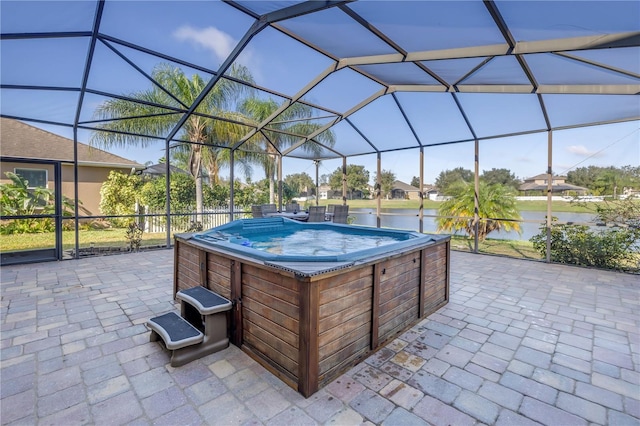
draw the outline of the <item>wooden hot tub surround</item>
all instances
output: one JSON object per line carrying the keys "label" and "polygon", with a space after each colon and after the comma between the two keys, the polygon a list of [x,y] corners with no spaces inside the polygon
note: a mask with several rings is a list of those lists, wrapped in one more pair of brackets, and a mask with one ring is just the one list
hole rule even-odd
{"label": "wooden hot tub surround", "polygon": [[174,296],[177,291],[201,285],[234,302],[229,321],[230,340],[290,386],[308,397],[407,329],[447,303],[449,299],[449,236],[435,236],[428,244],[355,262],[317,265],[310,273],[303,267],[299,270],[291,263],[265,262],[208,245],[192,238],[190,233],[175,236]]}

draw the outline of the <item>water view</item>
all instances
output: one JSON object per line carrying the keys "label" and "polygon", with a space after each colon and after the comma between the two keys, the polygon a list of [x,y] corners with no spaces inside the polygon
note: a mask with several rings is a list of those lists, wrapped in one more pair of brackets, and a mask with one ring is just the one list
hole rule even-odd
{"label": "water view", "polygon": [[[490,233],[488,238],[496,239],[515,240],[523,240],[527,241],[533,236],[539,233],[540,226],[545,220],[546,212],[536,211],[520,211],[523,220],[528,221],[520,223],[522,233],[498,231]],[[419,224],[416,209],[383,209],[380,211],[384,214],[381,218],[381,226],[392,228],[414,230],[418,230]],[[552,213],[561,222],[570,222],[578,224],[590,224],[595,226],[594,217],[593,213],[557,212]],[[376,227],[376,209],[352,209],[349,214],[357,218],[353,224]],[[436,218],[431,216],[436,216],[439,212],[435,209],[424,209],[423,231],[429,233],[435,233],[437,230]]]}

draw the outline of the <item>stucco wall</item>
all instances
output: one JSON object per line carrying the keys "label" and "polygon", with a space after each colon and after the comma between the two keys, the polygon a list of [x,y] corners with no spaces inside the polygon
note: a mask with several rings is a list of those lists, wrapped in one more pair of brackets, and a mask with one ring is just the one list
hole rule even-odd
{"label": "stucco wall", "polygon": [[[130,173],[131,168],[121,168],[96,167],[78,166],[78,190],[79,198],[82,204],[79,205],[79,213],[81,216],[90,215],[100,215],[99,205],[100,201],[100,189],[103,183],[107,178],[111,170],[118,170],[126,174]],[[6,183],[11,182],[6,177],[5,173],[8,171],[13,172],[17,168],[23,168],[44,169],[48,171],[47,176],[48,180],[47,185],[47,189],[54,189],[54,169],[53,165],[47,164],[12,162],[2,162],[0,165],[0,183]],[[62,165],[62,191],[64,196],[74,200],[74,170],[72,165]]]}

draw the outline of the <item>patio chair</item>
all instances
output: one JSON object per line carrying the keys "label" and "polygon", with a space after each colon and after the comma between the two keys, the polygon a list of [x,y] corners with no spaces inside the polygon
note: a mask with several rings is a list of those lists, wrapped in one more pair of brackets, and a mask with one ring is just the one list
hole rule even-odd
{"label": "patio chair", "polygon": [[273,213],[277,212],[277,209],[276,204],[263,204],[262,207],[262,214],[263,216],[269,213]]}
{"label": "patio chair", "polygon": [[261,205],[252,205],[251,209],[253,218],[263,218],[262,207]]}
{"label": "patio chair", "polygon": [[326,206],[310,206],[309,209],[309,215],[308,222],[324,222],[325,220]]}
{"label": "patio chair", "polygon": [[296,212],[300,211],[300,205],[297,203],[288,203],[287,205],[286,203],[285,210],[288,212]]}
{"label": "patio chair", "polygon": [[349,206],[347,205],[337,205],[334,207],[333,222],[336,223],[347,224],[348,212]]}

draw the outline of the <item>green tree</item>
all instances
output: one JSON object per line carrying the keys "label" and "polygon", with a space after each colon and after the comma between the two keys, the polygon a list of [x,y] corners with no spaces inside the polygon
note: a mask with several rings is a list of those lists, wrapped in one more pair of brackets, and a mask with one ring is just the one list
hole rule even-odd
{"label": "green tree", "polygon": [[452,195],[452,186],[457,185],[461,182],[468,183],[472,183],[474,179],[474,174],[471,170],[465,169],[462,167],[458,167],[451,170],[441,171],[435,181],[435,185],[441,194],[446,195]]}
{"label": "green tree", "polygon": [[580,167],[570,171],[567,174],[567,178],[566,182],[575,185],[594,190],[594,183],[598,175],[602,170],[604,168],[592,165],[587,167]]}
{"label": "green tree", "polygon": [[[391,171],[386,170],[382,170],[380,175],[381,175],[381,194],[384,198],[389,199],[392,190],[396,179],[396,175]],[[375,174],[375,182],[378,183],[377,171]]]}
{"label": "green tree", "polygon": [[[520,225],[516,221],[522,219],[516,207],[515,193],[511,188],[500,185],[489,185],[484,182],[480,182],[478,196],[479,208],[478,239],[483,242],[489,233],[500,230],[521,232]],[[474,185],[462,181],[449,187],[451,198],[441,203],[439,210],[438,231],[456,231],[463,230],[471,237],[475,236],[474,212],[475,208],[475,192]]]}
{"label": "green tree", "polygon": [[[347,197],[352,200],[354,191],[360,191],[367,197],[369,193],[368,187],[369,177],[370,179],[369,171],[366,170],[364,166],[349,164],[346,171]],[[342,167],[338,167],[329,177],[329,185],[333,191],[342,191],[342,186],[343,178]]]}
{"label": "green tree", "polygon": [[501,168],[499,169],[493,168],[488,171],[485,170],[479,178],[490,185],[498,184],[510,187],[516,190],[519,188],[521,182],[516,177],[509,169]]}
{"label": "green tree", "polygon": [[[267,154],[257,154],[252,157],[253,161],[261,166],[269,182],[269,203],[275,203],[275,176],[277,168],[277,160],[281,151],[300,141],[302,137],[309,135],[319,129],[321,125],[313,122],[313,108],[300,103],[294,103],[281,113],[264,129],[249,139],[248,143],[258,147],[256,151],[265,150]],[[253,126],[258,126],[272,115],[281,106],[272,99],[266,100],[253,97],[247,99],[240,103],[239,110]],[[335,137],[332,131],[326,130],[315,138],[327,146],[333,146],[335,142]],[[322,147],[312,142],[308,141],[302,145],[301,149],[310,153],[318,153],[322,152]]]}
{"label": "green tree", "polygon": [[[141,179],[138,175],[133,175],[125,174],[116,170],[112,170],[109,174],[107,179],[102,185],[100,191],[101,198],[99,206],[100,210],[103,215],[113,216],[130,215],[136,214],[136,203],[140,202],[140,192],[143,183]],[[112,218],[108,220],[116,226],[121,227],[127,226],[131,219],[129,218]]]}
{"label": "green tree", "polygon": [[605,167],[595,166],[590,166],[577,168],[567,173],[567,183],[569,183],[587,188],[596,195],[620,195],[624,188],[640,188],[640,166],[632,166],[628,165],[619,168],[614,166]]}
{"label": "green tree", "polygon": [[289,186],[289,187],[293,193],[293,197],[303,192],[315,193],[315,185],[313,179],[308,174],[303,172],[304,173],[299,173],[288,175],[284,178],[284,183]]}
{"label": "green tree", "polygon": [[415,176],[413,176],[411,181],[410,185],[416,187],[416,188],[420,188],[420,181],[419,177]]}
{"label": "green tree", "polygon": [[[200,75],[196,74],[189,79],[181,69],[167,64],[160,64],[153,69],[152,77],[157,84],[146,90],[131,93],[125,98],[107,100],[96,108],[94,116],[102,121],[92,135],[90,143],[107,148],[129,146],[148,147],[157,138],[164,138],[175,126],[182,117],[182,113],[176,113],[175,108],[185,112],[201,94],[207,83]],[[222,78],[200,104],[193,115],[188,118],[176,138],[192,142],[180,144],[178,150],[186,150],[188,154],[187,169],[195,179],[196,212],[201,214],[203,207],[203,192],[202,188],[203,166],[205,158],[212,178],[219,169],[217,161],[223,157],[218,155],[223,149],[201,145],[224,139],[224,135],[236,135],[242,133],[241,126],[229,121],[210,118],[214,116],[239,120],[238,114],[228,112],[229,107],[233,105],[237,97],[247,90],[245,86]],[[253,80],[245,67],[232,67],[229,74],[246,81]]]}

